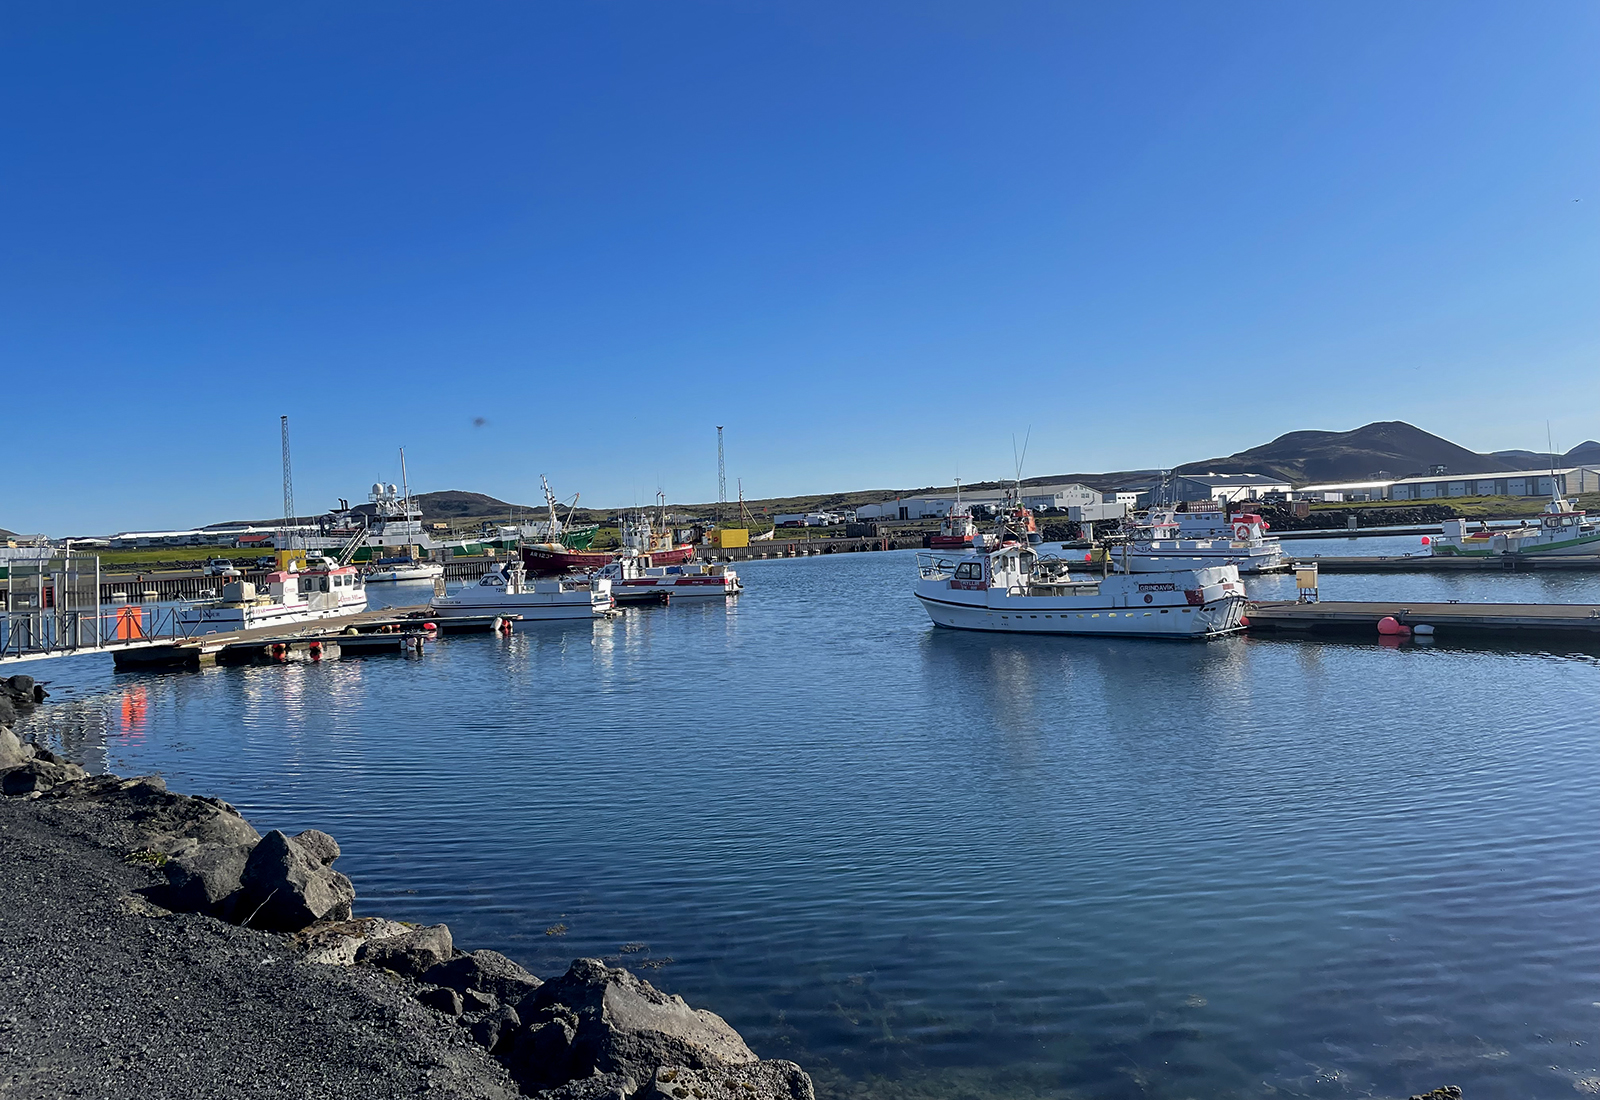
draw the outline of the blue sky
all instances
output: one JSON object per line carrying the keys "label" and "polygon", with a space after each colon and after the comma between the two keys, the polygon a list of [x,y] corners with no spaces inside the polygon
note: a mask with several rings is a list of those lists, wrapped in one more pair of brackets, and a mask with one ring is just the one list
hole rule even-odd
{"label": "blue sky", "polygon": [[1600,7],[1591,3],[848,4],[844,3],[11,4],[0,36],[1,388],[7,408],[0,527],[63,533],[184,525],[280,511],[278,415],[291,415],[297,502],[304,513],[398,476],[397,447],[406,446],[414,490],[462,488],[533,502],[540,474],[597,506],[716,497],[715,424],[726,424],[728,472],[752,496],[973,480],[1010,471],[1013,436],[1032,430],[1027,473],[1149,467],[1225,454],[1289,431],[1403,418],[1472,448],[1542,447],[1547,419],[1561,448],[1600,435],[1600,77]]}

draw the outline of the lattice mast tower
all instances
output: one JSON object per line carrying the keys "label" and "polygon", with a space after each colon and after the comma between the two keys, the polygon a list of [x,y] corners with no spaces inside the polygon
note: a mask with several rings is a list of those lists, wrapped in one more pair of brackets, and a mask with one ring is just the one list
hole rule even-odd
{"label": "lattice mast tower", "polygon": [[283,494],[284,537],[279,549],[292,549],[292,532],[295,516],[293,498],[292,475],[289,429],[289,418],[285,415],[280,417],[281,425]]}
{"label": "lattice mast tower", "polygon": [[719,493],[716,514],[716,522],[719,527],[722,523],[726,504],[726,489],[723,432],[723,426],[718,425],[717,430],[718,470]]}

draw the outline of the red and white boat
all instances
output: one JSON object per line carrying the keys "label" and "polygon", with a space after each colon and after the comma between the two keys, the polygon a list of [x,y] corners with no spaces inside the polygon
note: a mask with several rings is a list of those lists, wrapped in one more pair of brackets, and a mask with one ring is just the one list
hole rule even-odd
{"label": "red and white boat", "polygon": [[613,561],[592,576],[609,581],[611,593],[619,604],[666,600],[698,599],[732,596],[742,592],[742,585],[735,570],[721,563],[704,563],[649,565],[646,557],[628,557]]}
{"label": "red and white boat", "polygon": [[978,528],[972,517],[970,507],[961,503],[959,478],[956,483],[956,498],[949,511],[942,521],[939,533],[930,536],[928,546],[932,549],[963,549],[971,547]]}

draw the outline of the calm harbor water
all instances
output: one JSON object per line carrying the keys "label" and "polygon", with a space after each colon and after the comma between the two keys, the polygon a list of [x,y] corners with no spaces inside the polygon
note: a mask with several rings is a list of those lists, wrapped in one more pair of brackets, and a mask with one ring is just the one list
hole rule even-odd
{"label": "calm harbor water", "polygon": [[[448,638],[421,656],[162,675],[114,675],[104,659],[76,658],[49,666],[56,698],[29,726],[87,761],[127,774],[161,771],[175,789],[227,797],[263,828],[324,828],[338,837],[365,911],[450,924],[461,944],[502,949],[545,975],[586,953],[628,963],[658,984],[726,1016],[762,1055],[799,1060],[828,1095],[1051,1097],[1400,1096],[1454,1081],[1473,1099],[1600,1092],[1600,660],[1587,654],[1230,638],[1207,644],[982,636],[933,630],[910,595],[911,555],[892,552],[745,564],[746,595],[726,605],[639,609],[612,623],[527,625],[510,638]],[[1556,574],[1324,577],[1323,597],[1600,601],[1600,578]],[[1265,596],[1294,586],[1281,577],[1250,583]],[[424,600],[427,586],[393,594],[398,603]]]}

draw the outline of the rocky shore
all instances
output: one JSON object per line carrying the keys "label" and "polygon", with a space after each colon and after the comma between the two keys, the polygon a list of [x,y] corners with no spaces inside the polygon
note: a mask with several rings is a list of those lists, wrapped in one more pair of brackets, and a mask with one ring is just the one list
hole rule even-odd
{"label": "rocky shore", "polygon": [[[343,1097],[434,1096],[560,1100],[814,1100],[811,1079],[792,1062],[759,1059],[727,1022],[598,959],[577,959],[564,974],[544,980],[492,950],[463,951],[444,924],[422,927],[357,913],[355,888],[334,866],[341,853],[336,839],[321,831],[260,833],[225,801],[169,792],[161,778],[96,775],[20,740],[0,722],[0,1097]],[[0,682],[0,714],[41,703],[44,694],[24,675]]]}

